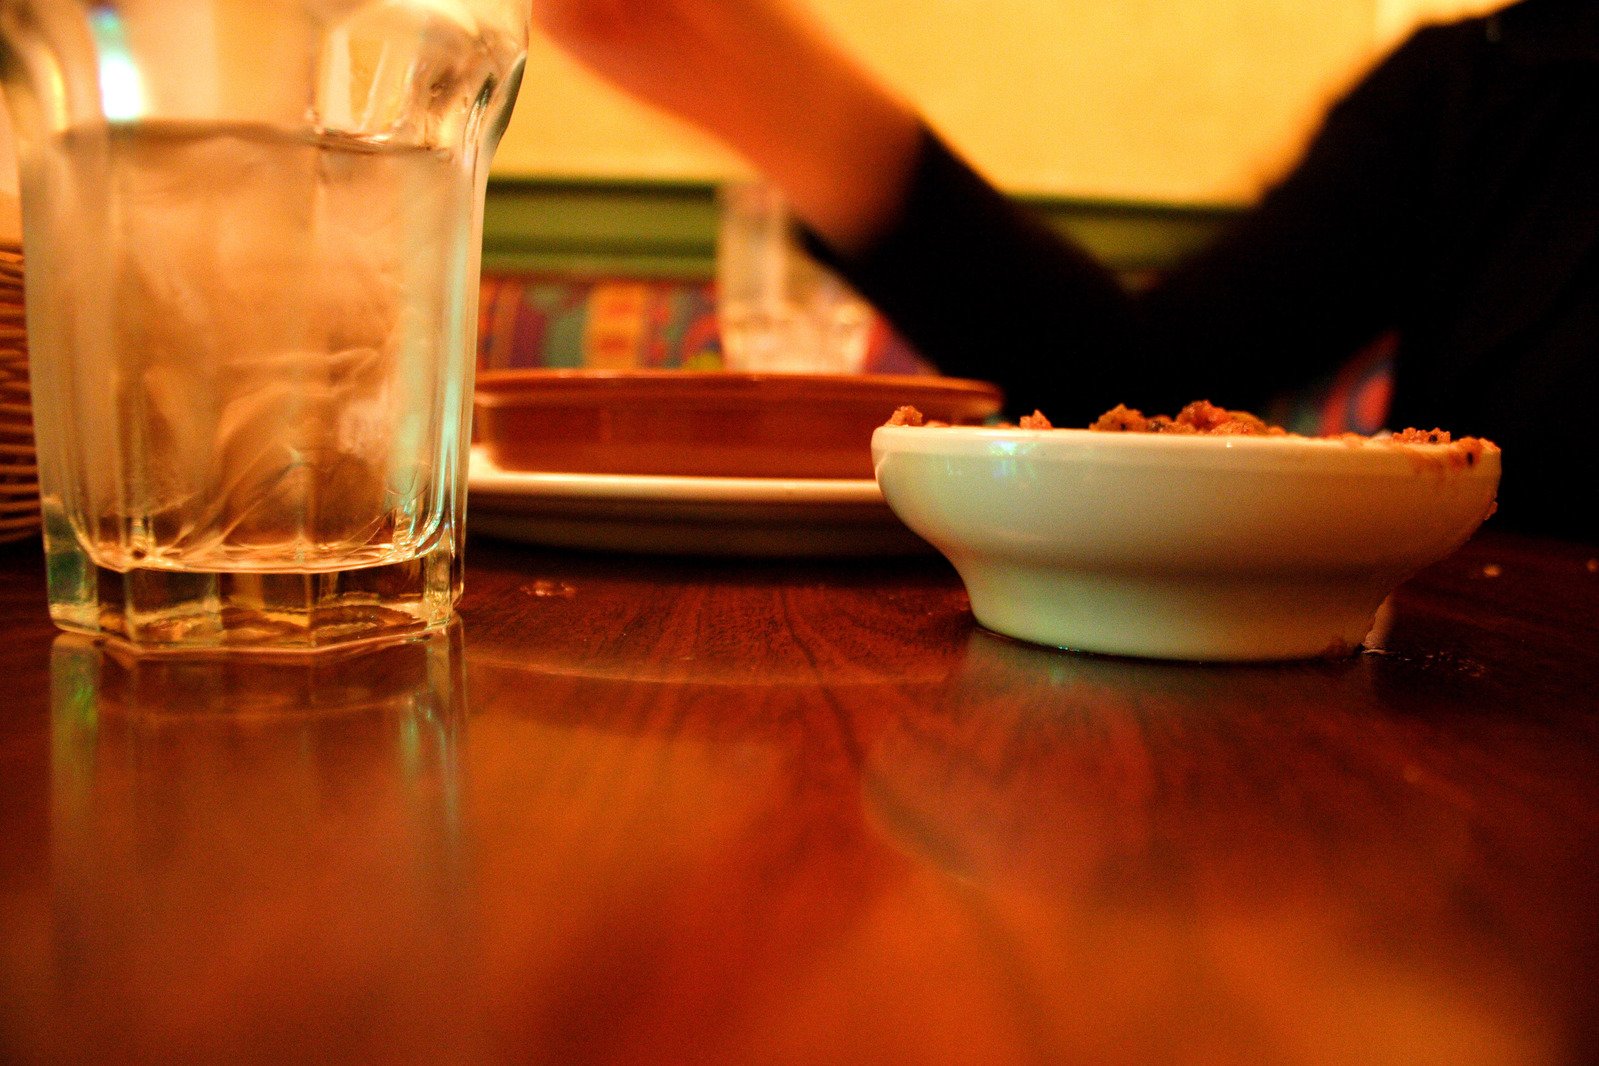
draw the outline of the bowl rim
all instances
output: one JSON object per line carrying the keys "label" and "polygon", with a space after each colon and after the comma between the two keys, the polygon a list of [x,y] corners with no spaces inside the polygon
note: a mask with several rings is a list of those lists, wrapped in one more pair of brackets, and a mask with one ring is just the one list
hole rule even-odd
{"label": "bowl rim", "polygon": [[1347,434],[1342,436],[1189,434],[1109,432],[1075,428],[1030,429],[992,426],[884,426],[874,432],[872,442],[874,456],[894,453],[969,458],[1026,458],[1043,461],[1148,466],[1176,465],[1245,471],[1281,467],[1299,472],[1415,472],[1418,466],[1457,472],[1460,476],[1498,477],[1501,450],[1490,441],[1470,438],[1443,443],[1411,442]]}

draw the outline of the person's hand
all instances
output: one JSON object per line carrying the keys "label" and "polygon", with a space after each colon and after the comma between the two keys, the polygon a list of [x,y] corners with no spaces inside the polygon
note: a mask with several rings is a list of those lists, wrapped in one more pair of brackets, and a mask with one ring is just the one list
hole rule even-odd
{"label": "person's hand", "polygon": [[704,129],[750,161],[784,192],[799,215],[830,242],[845,252],[863,246],[888,222],[899,205],[917,144],[918,118],[913,110],[874,78],[805,13],[780,0],[533,0],[534,20],[553,41],[593,71],[635,97]]}

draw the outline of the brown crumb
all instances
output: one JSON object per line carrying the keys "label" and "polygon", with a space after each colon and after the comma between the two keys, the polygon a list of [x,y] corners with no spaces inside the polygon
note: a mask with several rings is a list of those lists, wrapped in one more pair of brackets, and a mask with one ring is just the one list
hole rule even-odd
{"label": "brown crumb", "polygon": [[[1103,413],[1087,428],[1097,432],[1186,434],[1203,434],[1223,436],[1290,436],[1289,431],[1250,412],[1223,408],[1205,399],[1185,405],[1175,417],[1163,415],[1146,416],[1139,410],[1120,404]],[[1449,432],[1438,428],[1427,430],[1407,428],[1387,438],[1398,444],[1440,444],[1453,445],[1446,455],[1451,463],[1469,467],[1477,465],[1484,453],[1498,450],[1490,441],[1474,437],[1453,438]],[[907,405],[897,409],[886,424],[890,426],[942,426],[946,423],[928,420],[916,408]],[[1049,430],[1055,426],[1040,410],[1020,418],[1020,429]],[[1373,438],[1346,432],[1332,437],[1353,446],[1363,445]],[[1013,428],[1009,422],[1001,422],[999,428]]]}
{"label": "brown crumb", "polygon": [[1451,434],[1447,431],[1436,428],[1429,430],[1422,430],[1411,427],[1393,434],[1391,439],[1398,443],[1413,443],[1446,444],[1451,442]]}
{"label": "brown crumb", "polygon": [[1269,424],[1263,419],[1249,412],[1222,408],[1206,400],[1200,400],[1187,405],[1180,411],[1175,420],[1176,424],[1192,426],[1196,432],[1220,435],[1243,436],[1274,436],[1287,434],[1283,428]]}
{"label": "brown crumb", "polygon": [[1394,442],[1404,444],[1442,444],[1451,445],[1446,454],[1449,463],[1456,466],[1475,467],[1485,452],[1496,447],[1492,443],[1481,438],[1467,436],[1452,438],[1450,432],[1440,429],[1425,430],[1407,428],[1393,434],[1390,439]]}
{"label": "brown crumb", "polygon": [[1089,428],[1095,431],[1182,434],[1204,434],[1246,436],[1285,436],[1287,431],[1249,412],[1224,409],[1204,399],[1186,405],[1175,418],[1164,415],[1145,416],[1138,410],[1119,405],[1101,415]]}
{"label": "brown crumb", "polygon": [[1089,428],[1101,432],[1149,432],[1152,428],[1149,421],[1140,411],[1119,404],[1100,416]]}
{"label": "brown crumb", "polygon": [[1199,400],[1186,405],[1176,416],[1176,422],[1193,426],[1198,432],[1205,433],[1224,423],[1232,420],[1232,413],[1205,400]]}
{"label": "brown crumb", "polygon": [[925,418],[921,412],[913,406],[905,405],[897,408],[885,424],[889,426],[924,426]]}
{"label": "brown crumb", "polygon": [[1192,425],[1178,422],[1170,417],[1163,415],[1151,416],[1148,422],[1148,432],[1180,435],[1193,434],[1198,432]]}

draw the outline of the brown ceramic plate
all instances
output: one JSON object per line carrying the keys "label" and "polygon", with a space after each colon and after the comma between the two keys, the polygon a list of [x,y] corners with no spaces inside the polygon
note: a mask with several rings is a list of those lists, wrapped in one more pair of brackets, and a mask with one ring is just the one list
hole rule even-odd
{"label": "brown ceramic plate", "polygon": [[901,405],[913,405],[929,418],[956,424],[978,424],[999,411],[1002,398],[997,387],[978,381],[928,376],[770,374],[678,371],[505,370],[479,373],[475,397],[477,442],[497,467],[509,471],[724,477],[871,479],[871,434]]}

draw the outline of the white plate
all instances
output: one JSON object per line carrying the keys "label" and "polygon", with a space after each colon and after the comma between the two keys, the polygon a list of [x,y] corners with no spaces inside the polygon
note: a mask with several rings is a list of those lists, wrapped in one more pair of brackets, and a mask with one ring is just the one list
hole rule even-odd
{"label": "white plate", "polygon": [[842,557],[924,553],[931,550],[888,509],[875,480],[746,478],[512,472],[496,468],[481,451],[474,450],[469,471],[469,532],[541,545],[623,552],[752,556]]}

